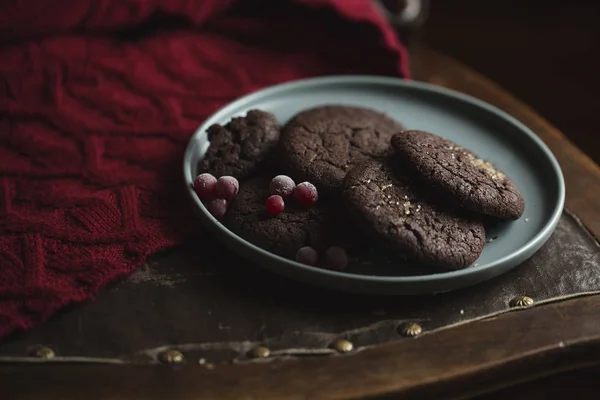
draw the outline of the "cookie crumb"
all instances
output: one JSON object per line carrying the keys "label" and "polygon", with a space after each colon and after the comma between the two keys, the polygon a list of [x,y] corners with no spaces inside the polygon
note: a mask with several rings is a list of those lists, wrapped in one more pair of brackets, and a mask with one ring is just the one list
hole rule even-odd
{"label": "cookie crumb", "polygon": [[525,222],[529,222],[529,218],[525,218]]}
{"label": "cookie crumb", "polygon": [[475,262],[474,267],[476,267],[480,264],[476,263]]}
{"label": "cookie crumb", "polygon": [[477,158],[473,155],[467,152],[466,156],[469,162],[475,167],[481,170],[489,177],[494,180],[501,180],[505,178],[505,175],[499,171],[489,162],[479,158]]}
{"label": "cookie crumb", "polygon": [[410,211],[411,203],[412,202],[408,201],[403,204],[404,209],[404,213],[407,215],[410,215]]}

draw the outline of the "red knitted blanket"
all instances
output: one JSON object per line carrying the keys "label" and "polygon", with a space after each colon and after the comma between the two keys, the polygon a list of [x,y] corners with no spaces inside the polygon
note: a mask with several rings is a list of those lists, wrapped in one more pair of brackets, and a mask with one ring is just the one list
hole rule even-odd
{"label": "red knitted blanket", "polygon": [[0,4],[0,339],[16,329],[24,330],[41,323],[63,306],[91,298],[103,285],[136,269],[151,253],[180,243],[196,229],[185,205],[181,181],[181,158],[188,138],[206,117],[234,98],[272,84],[311,76],[337,74],[375,74],[408,77],[406,53],[377,7],[368,0],[168,0],[20,0]]}

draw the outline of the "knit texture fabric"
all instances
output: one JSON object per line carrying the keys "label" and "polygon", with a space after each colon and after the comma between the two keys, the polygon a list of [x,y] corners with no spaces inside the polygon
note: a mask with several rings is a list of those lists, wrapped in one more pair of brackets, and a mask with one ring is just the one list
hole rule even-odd
{"label": "knit texture fabric", "polygon": [[16,330],[25,330],[43,322],[61,307],[91,298],[104,284],[134,271],[152,252],[179,244],[198,229],[187,205],[181,177],[182,153],[191,134],[210,114],[237,97],[269,85],[312,76],[339,74],[375,74],[408,78],[407,53],[377,7],[370,0],[168,0],[20,0],[0,4],[0,338]]}

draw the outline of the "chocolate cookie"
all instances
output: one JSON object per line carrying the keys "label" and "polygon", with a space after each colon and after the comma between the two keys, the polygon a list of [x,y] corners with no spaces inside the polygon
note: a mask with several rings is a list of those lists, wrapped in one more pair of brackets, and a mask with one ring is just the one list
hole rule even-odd
{"label": "chocolate cookie", "polygon": [[273,148],[277,145],[280,134],[280,129],[277,119],[270,113],[258,110],[249,110],[245,117],[235,117],[224,126],[217,124],[211,125],[207,131],[210,144],[202,163],[203,171],[210,173],[217,177],[227,175],[234,176],[240,181],[255,173],[259,165],[265,161]]}
{"label": "chocolate cookie", "polygon": [[338,238],[334,218],[325,205],[320,201],[310,208],[301,208],[295,205],[293,200],[287,201],[285,210],[277,216],[270,216],[265,210],[265,202],[269,195],[269,185],[271,178],[264,176],[258,176],[242,184],[236,198],[230,205],[224,220],[225,225],[236,234],[248,241],[264,249],[285,257],[294,258],[298,249],[304,246],[310,246],[319,252],[324,251],[328,246],[340,244]]}
{"label": "chocolate cookie", "polygon": [[490,163],[482,159],[472,152],[461,147],[451,141],[427,132],[412,130],[396,134],[392,139],[392,145],[397,154],[410,166],[414,168],[419,176],[450,201],[475,212],[502,219],[513,220],[520,218],[524,210],[524,199],[515,184],[501,171]]}
{"label": "chocolate cookie", "polygon": [[485,244],[485,233],[483,225],[479,221],[461,216],[453,211],[433,204],[424,190],[416,187],[413,181],[399,174],[395,158],[391,157],[383,161],[371,161],[356,167],[347,174],[343,184],[342,197],[355,222],[381,242],[401,251],[408,256],[424,263],[448,269],[459,269],[471,265],[479,256]]}
{"label": "chocolate cookie", "polygon": [[283,129],[280,144],[281,154],[281,167],[286,169],[297,181],[307,180],[316,185],[320,191],[326,194],[338,191],[346,174],[354,165],[388,153],[390,148],[390,140],[393,134],[403,129],[402,125],[381,113],[365,108],[345,106],[323,106],[304,111],[296,115]]}

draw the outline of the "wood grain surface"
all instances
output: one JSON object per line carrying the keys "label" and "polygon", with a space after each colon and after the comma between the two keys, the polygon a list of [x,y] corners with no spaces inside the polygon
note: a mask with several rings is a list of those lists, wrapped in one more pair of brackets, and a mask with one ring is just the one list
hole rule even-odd
{"label": "wood grain surface", "polygon": [[[239,365],[227,365],[210,368],[199,365],[172,366],[40,365],[0,366],[0,392],[3,398],[38,399],[64,399],[79,398],[120,400],[133,398],[158,399],[272,399],[287,398],[298,399],[413,398],[464,398],[491,392],[497,393],[480,398],[518,398],[518,394],[528,393],[526,399],[545,398],[557,392],[545,392],[540,383],[528,383],[508,390],[504,387],[575,369],[593,368],[600,360],[597,356],[600,345],[600,296],[592,296],[533,308],[424,335],[416,339],[376,347],[348,355]],[[600,193],[600,169],[557,130],[522,103],[477,73],[432,50],[422,48],[417,58],[419,78],[473,95],[496,105],[512,114],[529,126],[548,143],[563,167],[568,187],[568,206],[578,214],[598,237],[600,230],[600,207],[593,194]],[[563,378],[572,384],[569,392],[582,399],[592,394],[577,377],[590,376],[599,369],[590,369],[574,374],[565,373],[551,377],[551,383]]]}
{"label": "wood grain surface", "polygon": [[19,399],[62,399],[66,398],[115,399],[143,398],[148,399],[349,399],[385,396],[392,398],[463,398],[498,388],[511,383],[598,363],[597,353],[600,349],[600,327],[596,322],[600,316],[600,297],[586,297],[504,315],[498,318],[459,326],[412,340],[378,347],[349,355],[241,365],[224,365],[210,369],[205,366],[191,365],[172,368],[167,366],[79,366],[69,365],[48,367],[40,366],[4,366],[0,368],[0,393],[19,393]]}

